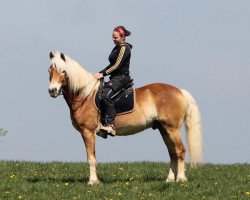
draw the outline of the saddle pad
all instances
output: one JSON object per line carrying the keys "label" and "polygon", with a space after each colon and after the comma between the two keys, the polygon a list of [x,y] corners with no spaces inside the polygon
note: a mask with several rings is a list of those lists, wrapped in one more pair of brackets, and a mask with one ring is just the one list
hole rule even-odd
{"label": "saddle pad", "polygon": [[[132,112],[133,112],[134,108],[135,92],[135,90],[133,89],[127,94],[122,94],[114,99],[114,105],[116,110],[116,114],[119,115],[126,114]],[[99,91],[97,91],[96,95],[95,93],[94,103],[95,107],[100,111],[99,104],[100,106],[99,100],[100,102],[98,95]]]}

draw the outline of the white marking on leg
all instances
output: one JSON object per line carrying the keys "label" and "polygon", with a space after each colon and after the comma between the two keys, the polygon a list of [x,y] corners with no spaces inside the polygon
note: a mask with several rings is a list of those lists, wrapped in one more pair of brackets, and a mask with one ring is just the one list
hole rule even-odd
{"label": "white marking on leg", "polygon": [[170,165],[170,167],[167,179],[166,178],[166,182],[174,182],[175,181],[176,171],[177,173],[176,163],[171,162]]}
{"label": "white marking on leg", "polygon": [[182,182],[187,181],[187,179],[185,175],[185,164],[183,160],[178,160],[178,166],[177,177],[176,181],[178,182]]}
{"label": "white marking on leg", "polygon": [[93,160],[89,159],[88,162],[89,164],[90,176],[88,184],[91,185],[98,184],[99,182],[99,180],[97,176],[96,165],[96,160],[92,159]]}

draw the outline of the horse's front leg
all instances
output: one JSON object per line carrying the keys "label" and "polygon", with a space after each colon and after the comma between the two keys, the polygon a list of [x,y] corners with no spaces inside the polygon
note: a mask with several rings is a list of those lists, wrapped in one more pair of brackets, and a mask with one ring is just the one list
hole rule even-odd
{"label": "horse's front leg", "polygon": [[90,185],[94,185],[100,183],[99,179],[98,179],[96,167],[97,163],[96,164],[95,147],[95,134],[92,132],[86,129],[85,128],[82,132],[82,136],[85,144],[87,156],[87,160],[89,165],[90,174],[89,172],[89,180],[88,184]]}

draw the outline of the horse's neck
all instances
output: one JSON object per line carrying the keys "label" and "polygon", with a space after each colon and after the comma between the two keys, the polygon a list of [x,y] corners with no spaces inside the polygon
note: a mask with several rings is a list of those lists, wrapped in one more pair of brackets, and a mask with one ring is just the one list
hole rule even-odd
{"label": "horse's neck", "polygon": [[69,80],[68,81],[67,86],[65,86],[65,91],[66,91],[64,95],[66,101],[69,107],[73,109],[78,106],[79,106],[79,102],[82,102],[89,96],[97,89],[99,85],[99,81],[89,72],[83,68],[80,64],[73,60],[71,60],[71,61],[67,67],[67,71]]}
{"label": "horse's neck", "polygon": [[91,99],[89,98],[94,96],[93,95],[98,89],[100,85],[100,81],[99,81],[92,76],[92,73],[90,78],[86,80],[86,85],[77,91],[72,91],[72,89],[69,84],[66,85],[63,90],[64,92],[64,97],[70,109],[71,110],[73,111],[77,109],[84,104],[87,99]]}
{"label": "horse's neck", "polygon": [[80,92],[83,97],[86,97],[90,91],[91,89],[89,88],[93,87],[93,83],[97,81],[96,80],[91,73],[84,69],[80,64],[75,61],[72,60],[70,64],[67,69],[67,71],[69,78],[70,89],[75,93],[78,92]]}
{"label": "horse's neck", "polygon": [[91,73],[87,80],[86,81],[85,87],[83,87],[81,92],[83,97],[85,98],[90,95],[90,93],[94,92],[92,91],[95,90],[97,85],[99,81],[95,78],[94,78],[92,74]]}

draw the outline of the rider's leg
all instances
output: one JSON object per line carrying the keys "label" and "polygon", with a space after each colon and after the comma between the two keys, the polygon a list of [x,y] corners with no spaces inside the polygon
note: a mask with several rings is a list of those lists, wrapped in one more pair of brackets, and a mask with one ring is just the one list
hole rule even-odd
{"label": "rider's leg", "polygon": [[113,136],[115,135],[115,126],[114,128],[116,112],[115,109],[113,102],[111,98],[114,94],[113,89],[109,87],[105,87],[103,90],[101,105],[102,109],[102,113],[101,115],[102,119],[101,121],[104,126],[100,129],[102,129],[108,132],[108,134],[109,134]]}

